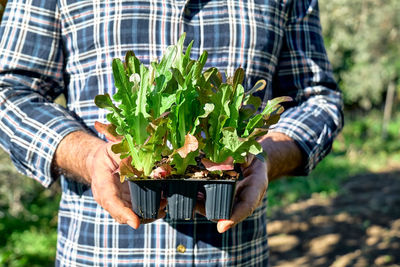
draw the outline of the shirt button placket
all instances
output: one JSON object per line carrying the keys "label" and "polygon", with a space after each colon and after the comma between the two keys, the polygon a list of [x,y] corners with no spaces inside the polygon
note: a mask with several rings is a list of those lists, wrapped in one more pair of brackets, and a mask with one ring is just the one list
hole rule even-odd
{"label": "shirt button placket", "polygon": [[176,259],[183,260],[192,260],[194,255],[191,254],[194,252],[194,226],[192,223],[184,222],[179,222],[174,226],[177,232],[176,237],[175,249],[176,253]]}

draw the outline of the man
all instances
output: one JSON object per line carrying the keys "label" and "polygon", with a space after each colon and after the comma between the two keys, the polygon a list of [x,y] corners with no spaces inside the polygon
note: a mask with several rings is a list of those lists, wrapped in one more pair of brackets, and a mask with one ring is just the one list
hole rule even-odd
{"label": "man", "polygon": [[[341,95],[333,78],[324,48],[319,21],[317,0],[249,1],[65,1],[15,0],[8,3],[0,31],[0,132],[2,148],[8,151],[18,169],[48,187],[60,176],[62,188],[60,208],[56,264],[62,266],[154,266],[220,266],[268,266],[266,225],[266,191],[269,181],[287,174],[305,175],[325,156],[342,125]],[[111,152],[110,145],[95,135],[93,129],[95,120],[105,122],[105,113],[94,106],[94,95],[114,92],[111,64],[113,58],[122,58],[126,51],[132,50],[146,66],[155,58],[160,58],[165,47],[175,43],[184,31],[187,41],[194,40],[191,57],[196,57],[204,50],[208,50],[209,58],[206,67],[215,66],[231,75],[239,65],[246,70],[244,87],[249,90],[259,78],[267,80],[267,88],[259,95],[266,101],[275,96],[290,95],[294,100],[286,109],[280,121],[272,131],[260,141],[268,156],[266,163],[256,160],[247,163],[244,173],[245,177],[237,187],[237,197],[231,219],[213,223],[198,215],[194,221],[172,221],[167,217],[144,225],[131,210],[126,182],[122,185],[113,173],[120,158]],[[67,109],[55,104],[51,101],[62,92],[67,96]],[[166,216],[162,204],[160,217]]]}

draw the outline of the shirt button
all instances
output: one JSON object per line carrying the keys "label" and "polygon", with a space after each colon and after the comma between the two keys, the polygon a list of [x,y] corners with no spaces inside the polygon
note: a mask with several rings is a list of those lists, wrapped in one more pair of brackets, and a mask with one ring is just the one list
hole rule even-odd
{"label": "shirt button", "polygon": [[177,251],[181,253],[184,253],[186,251],[186,247],[181,244],[180,243],[177,247]]}

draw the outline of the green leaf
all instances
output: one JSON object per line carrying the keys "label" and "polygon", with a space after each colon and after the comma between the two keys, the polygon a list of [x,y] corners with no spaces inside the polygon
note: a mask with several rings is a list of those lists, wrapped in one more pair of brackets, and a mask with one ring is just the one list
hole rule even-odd
{"label": "green leaf", "polygon": [[259,91],[264,90],[264,89],[266,86],[266,81],[264,80],[260,80],[256,82],[256,83],[253,87],[253,88],[246,92],[246,97],[253,95],[255,92]]}
{"label": "green leaf", "polygon": [[163,114],[165,112],[170,109],[170,108],[175,102],[176,95],[161,95],[161,104],[159,109],[159,113]]}
{"label": "green leaf", "polygon": [[118,88],[117,93],[113,95],[114,100],[122,102],[122,104],[127,106],[130,107],[132,106],[132,101],[130,97],[131,93],[131,84],[128,79],[127,74],[125,71],[123,64],[120,59],[114,59],[112,65],[113,74],[115,86]]}
{"label": "green leaf", "polygon": [[274,112],[281,109],[281,107],[280,103],[293,100],[289,97],[278,97],[268,101],[265,108],[264,109],[261,113],[256,115],[252,118],[250,119],[248,124],[247,125],[244,133],[243,136],[244,137],[248,136],[253,129],[258,126],[260,122],[262,122],[264,116],[269,115]]}
{"label": "green leaf", "polygon": [[255,111],[261,106],[262,102],[261,98],[260,98],[256,96],[250,95],[246,95],[246,97],[243,101],[243,105],[251,105],[255,108],[253,108]]}
{"label": "green leaf", "polygon": [[203,51],[203,52],[199,58],[198,61],[200,65],[201,69],[203,69],[206,63],[208,57],[208,53],[207,51]]}
{"label": "green leaf", "polygon": [[128,72],[128,76],[129,76],[135,73],[140,73],[140,62],[138,58],[135,55],[133,51],[128,51],[126,54],[125,58],[125,62],[126,68]]}
{"label": "green leaf", "polygon": [[191,152],[184,158],[183,158],[178,154],[174,154],[173,157],[171,164],[173,164],[176,170],[176,174],[184,174],[187,168],[187,166],[192,165],[197,165],[197,162],[195,161],[195,157],[199,154],[195,152]]}
{"label": "green leaf", "polygon": [[184,87],[185,81],[185,79],[181,73],[179,69],[175,68],[172,69],[172,74],[175,79],[180,86],[183,87]]}
{"label": "green leaf", "polygon": [[232,86],[228,84],[222,84],[220,88],[210,98],[213,105],[214,105],[214,109],[209,116],[208,123],[209,135],[211,138],[210,140],[206,140],[206,145],[204,149],[207,158],[214,162],[218,162],[221,153],[219,145],[220,140],[221,136],[221,129],[226,126],[225,124],[231,115],[229,106],[231,98],[232,90]]}
{"label": "green leaf", "polygon": [[219,72],[217,68],[213,67],[208,69],[203,73],[205,80],[205,82],[210,83],[212,84],[214,88],[218,88],[221,86],[222,80],[221,74]]}
{"label": "green leaf", "polygon": [[238,128],[239,111],[244,95],[244,89],[242,85],[240,84],[238,84],[236,90],[235,90],[232,98],[232,102],[229,106],[230,110],[229,126],[231,127]]}
{"label": "green leaf", "polygon": [[203,51],[202,55],[199,57],[198,61],[195,62],[191,72],[190,74],[192,74],[192,79],[194,84],[197,84],[199,79],[203,78],[202,73],[203,69],[208,57],[208,55],[207,51]]}
{"label": "green leaf", "polygon": [[243,142],[240,140],[238,135],[236,129],[232,127],[226,127],[221,131],[223,136],[221,140],[222,144],[224,144],[225,148],[229,149],[230,151],[235,152],[239,149]]}
{"label": "green leaf", "polygon": [[190,55],[192,46],[193,45],[193,41],[191,41],[188,46],[186,50],[185,55],[182,60],[182,69],[179,70],[182,72],[183,72],[189,64],[192,64],[190,63],[194,61],[190,59]]}
{"label": "green leaf", "polygon": [[95,100],[94,101],[96,106],[100,108],[109,109],[107,110],[113,111],[120,112],[120,109],[114,105],[109,94],[105,94],[103,95],[99,95],[95,96]]}
{"label": "green leaf", "polygon": [[106,109],[111,111],[111,113],[107,114],[106,117],[108,121],[116,127],[115,132],[119,135],[123,135],[129,131],[128,127],[124,119],[122,112],[122,110],[115,106],[112,101],[109,95],[105,94],[106,95],[97,95],[95,98],[95,103],[98,107]]}
{"label": "green leaf", "polygon": [[141,81],[140,86],[137,97],[134,117],[132,117],[133,125],[132,131],[135,142],[140,145],[144,143],[148,137],[148,132],[147,134],[146,128],[149,123],[150,122],[146,119],[150,117],[146,110],[147,101],[148,81],[149,72],[147,68],[142,64],[140,67],[140,71]]}
{"label": "green leaf", "polygon": [[111,147],[112,152],[114,152],[116,154],[124,154],[129,152],[129,146],[125,139],[121,141],[121,142],[113,144]]}
{"label": "green leaf", "polygon": [[265,115],[269,114],[278,109],[281,107],[280,104],[280,103],[284,102],[288,102],[292,101],[292,98],[287,96],[280,96],[282,97],[277,97],[272,99],[268,101],[266,106],[263,111],[262,114]]}
{"label": "green leaf", "polygon": [[255,155],[257,159],[258,159],[264,162],[267,156],[262,147],[257,141],[253,140],[249,144],[248,153]]}
{"label": "green leaf", "polygon": [[[210,103],[206,103],[203,108],[203,112],[195,119],[194,126],[191,132],[192,136],[193,135],[197,132],[197,128],[200,124],[200,119],[203,119],[207,117],[214,109],[214,105]],[[205,130],[207,129],[202,129]]]}
{"label": "green leaf", "polygon": [[158,74],[164,74],[170,70],[172,66],[177,55],[177,46],[172,45],[167,48],[161,61],[157,66],[157,70]]}
{"label": "green leaf", "polygon": [[247,154],[249,153],[257,155],[263,152],[261,145],[256,141],[256,135],[253,135],[246,138],[240,138],[237,133],[236,129],[231,127],[227,127],[222,130],[223,136],[221,140],[222,144],[230,151],[230,155],[235,159],[235,163],[243,163]]}
{"label": "green leaf", "polygon": [[159,116],[171,107],[175,99],[175,93],[169,94],[164,92],[172,75],[168,77],[165,75],[161,75],[155,78],[155,86],[148,96],[148,101],[150,108],[151,106],[150,111],[152,112],[152,116],[157,118]]}
{"label": "green leaf", "polygon": [[233,79],[233,84],[232,84],[234,92],[235,92],[236,89],[239,84],[241,85],[243,83],[244,77],[245,74],[243,69],[241,68],[237,68],[235,71]]}

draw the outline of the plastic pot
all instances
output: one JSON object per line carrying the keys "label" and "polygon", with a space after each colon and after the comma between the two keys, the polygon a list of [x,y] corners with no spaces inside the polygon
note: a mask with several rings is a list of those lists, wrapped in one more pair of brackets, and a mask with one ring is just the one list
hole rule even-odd
{"label": "plastic pot", "polygon": [[143,180],[129,180],[129,185],[131,193],[131,198],[133,211],[140,217],[144,219],[152,219],[157,218],[157,213],[159,209],[162,194],[167,197],[168,202],[167,211],[171,219],[176,220],[188,220],[193,219],[198,192],[202,192],[205,196],[205,201],[206,217],[210,220],[229,219],[231,214],[236,183],[236,180],[218,180],[196,179],[192,178],[190,179]]}

